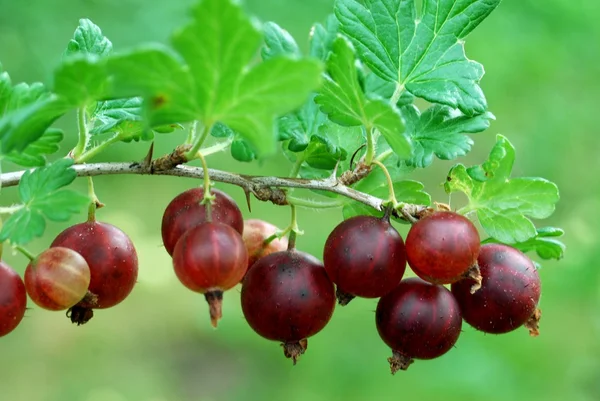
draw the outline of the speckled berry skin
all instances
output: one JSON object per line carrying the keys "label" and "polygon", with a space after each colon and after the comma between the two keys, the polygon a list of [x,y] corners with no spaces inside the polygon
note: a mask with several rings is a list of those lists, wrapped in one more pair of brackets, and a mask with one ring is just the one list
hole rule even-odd
{"label": "speckled berry skin", "polygon": [[240,234],[229,225],[219,223],[207,222],[194,227],[186,232],[177,243],[173,255],[173,265],[178,279],[189,289],[195,292],[204,293],[211,291],[226,291],[239,283],[246,273],[248,256],[243,240]]}
{"label": "speckled berry skin", "polygon": [[392,291],[381,298],[376,308],[376,325],[380,336],[383,340],[393,351],[410,358],[419,359],[433,359],[446,353],[454,346],[458,339],[462,328],[462,321],[461,314],[458,304],[449,290],[442,286],[432,284],[418,278],[409,278],[404,280]]}
{"label": "speckled berry skin", "polygon": [[[203,188],[193,188],[182,193],[175,197],[168,205],[163,215],[161,232],[164,246],[169,255],[173,255],[174,250],[178,240],[186,231],[202,223],[206,222],[206,217],[205,206],[199,203],[203,200],[204,192]],[[244,223],[242,214],[235,202],[230,196],[223,192],[212,188],[211,192],[216,198],[211,208],[212,214],[212,221],[230,225],[241,234],[243,233]]]}
{"label": "speckled berry skin", "polygon": [[270,254],[258,260],[248,272],[242,287],[241,300],[243,313],[250,327],[261,336],[267,339],[289,343],[298,342],[316,334],[324,328],[331,318],[335,307],[335,293],[333,284],[327,275],[321,263],[313,256],[297,250],[289,250]]}
{"label": "speckled berry skin", "polygon": [[20,276],[9,266],[0,260],[0,337],[7,335],[15,329],[23,319],[26,309],[27,299],[25,286]]}
{"label": "speckled berry skin", "polygon": [[44,251],[33,260],[26,268],[24,278],[26,289],[29,296],[35,304],[44,309],[55,311],[65,310],[73,306],[83,299],[87,292],[91,279],[90,269],[85,259],[78,253],[69,248],[61,247],[53,247]]}
{"label": "speckled berry skin", "polygon": [[366,298],[374,298],[383,296],[397,286],[404,274],[406,267],[406,253],[403,239],[388,220],[370,216],[355,216],[340,223],[330,234],[325,244],[323,257],[325,270],[331,279],[344,293]]}
{"label": "speckled berry skin", "polygon": [[131,292],[136,282],[138,274],[138,257],[133,244],[128,236],[118,228],[110,224],[99,222],[84,222],[68,228],[58,235],[50,247],[65,247],[76,251],[85,259],[89,266],[91,275],[89,291],[98,296],[97,305],[85,305],[81,302],[79,306],[100,309],[112,307],[123,301]]}
{"label": "speckled berry skin", "polygon": [[535,312],[541,295],[541,283],[539,275],[532,261],[519,250],[503,244],[487,244],[482,246],[478,258],[478,262],[483,279],[481,288],[472,295],[469,288],[474,282],[470,279],[466,279],[453,284],[451,289],[461,308],[464,320],[476,329],[487,333],[498,334],[510,332],[524,325]]}
{"label": "speckled berry skin", "polygon": [[408,264],[419,277],[434,284],[450,284],[461,279],[477,259],[480,247],[480,239],[477,229],[469,219],[457,213],[445,212],[435,212],[413,224],[406,238],[406,248]]}

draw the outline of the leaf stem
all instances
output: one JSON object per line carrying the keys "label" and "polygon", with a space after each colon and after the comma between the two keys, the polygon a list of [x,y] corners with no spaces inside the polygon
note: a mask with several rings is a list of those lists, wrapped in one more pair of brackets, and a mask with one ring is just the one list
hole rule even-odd
{"label": "leaf stem", "polygon": [[211,184],[209,172],[206,160],[202,154],[198,152],[197,155],[201,162],[203,171],[203,198],[201,202],[205,207],[206,221],[211,222],[212,220],[212,204],[216,197],[210,192]]}
{"label": "leaf stem", "polygon": [[103,206],[97,197],[95,192],[94,185],[92,177],[88,177],[88,193],[90,200],[90,204],[88,208],[88,222],[92,223],[96,221],[96,210],[99,206]]}
{"label": "leaf stem", "polygon": [[199,153],[206,157],[213,154],[218,153],[226,149],[232,144],[233,140],[230,138],[225,141],[221,142],[220,142],[214,145],[199,150],[198,154]]}
{"label": "leaf stem", "polygon": [[293,165],[289,175],[292,178],[296,178],[298,175],[300,171],[302,165],[305,159],[304,155],[304,151],[302,153],[297,155],[297,158]]}
{"label": "leaf stem", "polygon": [[81,106],[77,111],[78,133],[78,141],[73,151],[73,158],[77,161],[85,151],[88,145],[89,137],[87,129],[86,113],[85,106]]}
{"label": "leaf stem", "polygon": [[381,168],[383,172],[386,177],[387,182],[389,191],[389,197],[388,201],[392,203],[393,207],[396,208],[399,204],[399,203],[396,198],[394,189],[393,185],[393,181],[389,173],[389,172],[384,164],[377,160],[374,160],[371,162]]}
{"label": "leaf stem", "polygon": [[32,261],[35,259],[35,255],[32,254],[32,253],[22,246],[18,245],[15,245],[14,248],[26,257],[31,261]]}
{"label": "leaf stem", "polygon": [[119,142],[122,139],[118,133],[106,141],[91,149],[83,153],[78,156],[74,156],[75,163],[79,164],[83,163],[92,158],[96,156],[106,150],[107,148],[115,143]]}
{"label": "leaf stem", "polygon": [[295,204],[290,204],[291,214],[291,221],[289,226],[283,231],[289,233],[288,240],[288,250],[292,250],[295,249],[297,235],[303,233],[299,229],[297,222],[297,212]]}
{"label": "leaf stem", "polygon": [[198,134],[197,132],[191,148],[185,155],[187,160],[192,160],[197,157],[198,157],[198,153],[208,135],[212,129],[212,125],[208,126],[203,124],[202,125]]}
{"label": "leaf stem", "polygon": [[308,199],[293,197],[289,195],[286,197],[288,204],[292,204],[298,207],[301,207],[317,209],[327,209],[340,207],[344,204],[340,201],[326,202],[322,202]]}
{"label": "leaf stem", "polygon": [[196,136],[198,121],[196,120],[194,120],[191,125],[190,127],[186,141],[186,143],[190,144],[193,143],[194,139]]}
{"label": "leaf stem", "polygon": [[371,127],[366,127],[366,136],[367,140],[366,145],[367,147],[365,155],[365,163],[368,167],[373,162],[375,154],[375,144],[373,132],[373,128]]}
{"label": "leaf stem", "polygon": [[20,210],[24,207],[24,204],[18,204],[16,205],[4,207],[0,207],[0,214],[11,214],[15,213]]}
{"label": "leaf stem", "polygon": [[394,107],[395,107],[399,100],[405,88],[404,85],[402,85],[398,83],[396,86],[395,90],[390,100],[391,105]]}
{"label": "leaf stem", "polygon": [[389,157],[395,153],[390,149],[388,149],[377,156],[376,160],[383,162]]}

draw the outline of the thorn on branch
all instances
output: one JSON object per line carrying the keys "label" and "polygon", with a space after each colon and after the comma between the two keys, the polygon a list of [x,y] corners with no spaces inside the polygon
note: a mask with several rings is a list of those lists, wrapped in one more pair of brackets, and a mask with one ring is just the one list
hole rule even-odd
{"label": "thorn on branch", "polygon": [[186,154],[191,148],[191,145],[181,145],[176,148],[173,152],[167,155],[161,157],[157,159],[152,162],[150,167],[151,171],[162,171],[169,170],[175,167],[188,161]]}

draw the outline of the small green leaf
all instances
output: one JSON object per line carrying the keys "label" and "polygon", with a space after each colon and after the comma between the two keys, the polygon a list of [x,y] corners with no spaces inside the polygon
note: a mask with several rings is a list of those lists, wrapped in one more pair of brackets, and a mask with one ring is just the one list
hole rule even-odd
{"label": "small green leaf", "polygon": [[80,106],[88,104],[90,102],[103,97],[106,92],[108,83],[108,78],[104,61],[92,54],[78,54],[65,59],[62,63],[56,70],[54,74],[54,92],[64,97],[72,106]]}
{"label": "small green leaf", "polygon": [[321,111],[327,114],[330,119],[338,124],[346,126],[365,126],[368,130],[376,129],[383,135],[397,155],[404,158],[411,157],[411,144],[403,133],[404,127],[399,113],[386,102],[381,99],[368,100],[361,88],[355,63],[354,51],[350,42],[342,36],[338,36],[333,45],[333,51],[330,55],[327,62],[327,68],[329,75],[326,79],[321,91],[314,101],[321,106]]}
{"label": "small green leaf", "polygon": [[212,127],[211,134],[213,137],[222,138],[226,138],[234,136],[235,134],[230,128],[225,125],[221,123],[217,123]]}
{"label": "small green leaf", "polygon": [[148,45],[123,53],[110,56],[107,63],[107,69],[114,79],[111,95],[116,98],[127,98],[141,96],[145,98],[144,106],[149,116],[149,123],[152,127],[179,122],[188,122],[193,120],[197,117],[198,107],[195,101],[194,89],[195,85],[189,70],[178,57],[169,49],[160,45]]}
{"label": "small green leaf", "polygon": [[[92,128],[89,133],[94,136],[114,132],[118,134],[119,140],[126,142],[143,140],[148,141],[154,139],[154,134],[148,127],[142,116],[142,98],[127,98],[110,100],[97,103],[95,108],[92,113]],[[159,127],[164,131],[171,132],[175,129],[171,125]]]}
{"label": "small green leaf", "polygon": [[310,140],[310,137],[318,134],[319,128],[327,119],[325,115],[321,113],[318,106],[314,101],[314,94],[307,101],[300,109],[296,111],[283,116],[278,121],[279,140],[283,141],[290,140],[288,144],[288,149],[293,152],[300,152],[306,149]]}
{"label": "small green leaf", "polygon": [[61,189],[69,184],[76,178],[76,172],[71,167],[73,163],[73,159],[59,159],[52,164],[32,170],[25,171],[19,184],[19,194],[24,207],[5,221],[0,234],[0,242],[8,239],[15,244],[23,244],[30,242],[33,238],[42,236],[46,227],[45,219],[56,221],[66,221],[74,214],[79,213],[90,201],[87,196],[71,190]]}
{"label": "small green leaf", "polygon": [[414,95],[435,103],[441,103],[460,110],[467,115],[483,113],[488,106],[479,84],[484,72],[481,65],[466,58],[464,51],[464,38],[497,7],[501,0],[424,0],[421,15],[417,17],[416,2],[412,0],[337,0],[335,4],[335,14],[341,25],[341,31],[351,39],[360,57],[375,74],[406,89]]}
{"label": "small green leaf", "polygon": [[[18,84],[13,87],[9,76],[6,72],[2,72],[0,67],[0,156],[24,166],[34,166],[46,164],[42,155],[53,153],[55,145],[50,145],[48,141],[42,141],[31,147],[45,132],[52,123],[68,110],[68,105],[59,97],[49,93],[42,83],[34,83],[30,85],[23,83]],[[57,136],[55,131],[45,138],[56,145]]]}
{"label": "small green leaf", "polygon": [[318,23],[313,26],[310,32],[309,55],[323,61],[326,61],[331,50],[334,40],[336,39],[339,28],[339,24],[334,15],[329,15],[324,26]]}
{"label": "small green leaf", "polygon": [[203,0],[193,12],[194,21],[176,34],[171,41],[187,62],[194,79],[193,89],[185,87],[186,92],[193,92],[198,106],[198,118],[209,125],[219,122],[226,124],[250,143],[260,157],[275,151],[276,133],[274,127],[275,117],[291,111],[302,105],[310,93],[320,85],[322,68],[318,61],[305,59],[291,59],[285,56],[276,57],[254,66],[249,65],[261,43],[261,35],[258,29],[243,12],[240,6],[230,1],[216,0]]}
{"label": "small green leaf", "polygon": [[60,142],[62,141],[64,136],[62,130],[51,128],[49,128],[40,138],[30,144],[21,152],[13,151],[1,157],[3,159],[25,167],[35,167],[44,166],[46,163],[45,155],[49,155],[58,151]]}
{"label": "small green leaf", "polygon": [[250,146],[245,140],[241,139],[237,139],[232,142],[231,147],[231,154],[233,158],[239,161],[244,162],[250,162],[256,159],[256,155]]}
{"label": "small green leaf", "polygon": [[289,33],[274,22],[268,22],[263,25],[263,29],[265,44],[260,52],[264,61],[278,56],[285,55],[296,57],[301,57],[301,52],[293,37]]}
{"label": "small green leaf", "polygon": [[459,164],[450,169],[445,186],[446,193],[461,191],[467,195],[469,202],[463,211],[475,211],[480,222],[486,232],[492,237],[504,243],[511,244],[526,241],[536,235],[535,225],[528,218],[542,219],[549,217],[553,212],[559,199],[558,188],[553,183],[541,178],[510,178],[515,155],[513,145],[504,137],[498,134],[496,144],[490,153],[488,160],[481,165],[468,169],[463,164]]}
{"label": "small green leaf", "polygon": [[412,104],[401,109],[406,122],[408,136],[412,139],[414,149],[413,156],[408,162],[422,168],[429,166],[432,162],[434,155],[443,160],[451,160],[467,154],[471,149],[473,142],[471,138],[464,134],[481,132],[489,127],[490,123],[495,117],[489,112],[474,116],[466,116],[458,111],[442,105],[434,105],[421,114],[418,108]]}
{"label": "small green leaf", "polygon": [[7,110],[8,105],[12,95],[12,85],[10,77],[7,72],[3,71],[1,63],[0,66],[0,118],[4,115]]}
{"label": "small green leaf", "polygon": [[79,24],[74,33],[73,39],[71,39],[65,52],[65,56],[76,54],[91,54],[99,56],[104,56],[110,53],[112,49],[112,44],[102,33],[101,29],[91,21],[88,19],[80,19]]}
{"label": "small green leaf", "polygon": [[[548,260],[552,259],[559,260],[563,258],[566,247],[560,240],[556,239],[564,234],[564,230],[554,227],[544,227],[536,230],[536,235],[533,237],[525,241],[512,244],[510,245],[526,253],[527,252],[535,251],[536,253],[541,259]],[[498,243],[499,241],[493,238],[489,238],[481,243]]]}
{"label": "small green leaf", "polygon": [[44,233],[46,227],[46,223],[44,217],[40,213],[26,209],[21,209],[12,215],[3,222],[2,230],[0,232],[0,241],[5,241],[8,239],[15,244],[26,244],[36,237],[41,237]]}
{"label": "small green leaf", "polygon": [[42,136],[51,125],[55,121],[70,109],[69,104],[60,97],[53,94],[45,94],[33,103],[19,109],[11,111],[0,120],[0,138],[2,142],[1,150],[4,155],[13,151],[21,152],[28,146]]}
{"label": "small green leaf", "polygon": [[310,166],[317,169],[332,170],[335,166],[339,159],[340,160],[346,159],[347,155],[345,150],[336,146],[324,137],[315,135],[312,136],[308,145],[304,152],[304,161]]}

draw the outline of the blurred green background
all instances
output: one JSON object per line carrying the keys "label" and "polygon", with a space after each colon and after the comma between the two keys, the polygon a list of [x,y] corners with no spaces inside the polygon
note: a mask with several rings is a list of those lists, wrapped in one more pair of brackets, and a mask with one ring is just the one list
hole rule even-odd
{"label": "blurred green background", "polygon": [[[484,64],[486,72],[482,85],[497,120],[487,132],[474,136],[476,147],[463,163],[479,163],[486,157],[498,132],[507,136],[517,148],[516,176],[542,176],[558,183],[562,196],[555,215],[539,225],[554,225],[566,229],[567,256],[560,262],[546,262],[541,272],[543,284],[541,337],[531,339],[524,328],[503,336],[483,335],[466,326],[456,348],[438,360],[416,362],[409,370],[391,377],[386,359],[391,353],[379,338],[374,325],[375,300],[355,300],[346,308],[338,308],[330,324],[309,342],[310,348],[295,367],[284,358],[279,344],[259,338],[245,323],[239,304],[239,288],[226,293],[223,319],[215,332],[209,324],[204,298],[185,289],[174,277],[169,257],[161,246],[160,221],[163,209],[174,195],[198,183],[180,178],[119,176],[97,178],[96,191],[107,207],[99,211],[99,219],[118,225],[134,239],[140,258],[139,283],[130,297],[115,309],[99,311],[89,325],[73,327],[62,314],[31,308],[18,330],[0,340],[0,401],[187,401],[242,400],[330,401],[395,400],[577,401],[600,400],[600,343],[598,249],[600,146],[596,111],[599,85],[600,3],[595,0],[507,0],[467,39],[467,56]],[[100,26],[118,50],[147,41],[167,42],[171,31],[184,23],[191,0],[152,1],[128,0],[0,0],[0,60],[15,82],[40,80],[47,83],[80,17],[88,17]],[[273,20],[289,30],[305,48],[311,23],[324,20],[332,8],[332,0],[251,0],[244,6],[263,21]],[[305,232],[297,246],[320,257],[327,234],[341,219],[340,211],[300,212],[300,225]],[[261,174],[286,174],[289,167],[283,159],[276,158],[248,167],[223,154],[209,158],[210,167]],[[417,174],[437,201],[449,201],[439,186],[452,163],[436,161],[432,167]],[[252,215],[243,208],[246,217],[266,218],[282,227],[288,223],[288,209],[254,202]],[[101,160],[139,160],[145,154],[148,144],[120,144]],[[156,154],[167,153],[183,139],[184,133],[158,137]],[[45,237],[30,246],[40,252],[65,225],[51,224]],[[63,154],[75,143],[74,115],[59,121],[69,136]],[[23,273],[26,261],[19,255],[6,255],[7,262]],[[243,204],[243,192],[238,188],[219,185]],[[14,189],[2,191],[2,205],[14,201]],[[83,189],[84,179],[75,184]]]}

